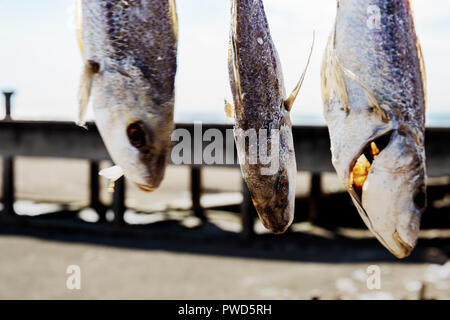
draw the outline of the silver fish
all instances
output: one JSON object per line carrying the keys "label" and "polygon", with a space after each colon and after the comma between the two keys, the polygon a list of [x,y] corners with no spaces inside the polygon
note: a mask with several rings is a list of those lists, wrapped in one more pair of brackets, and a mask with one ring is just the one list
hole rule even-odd
{"label": "silver fish", "polygon": [[[234,132],[242,174],[251,194],[254,205],[265,227],[275,233],[284,233],[293,221],[294,213],[296,174],[296,163],[291,126],[290,111],[301,86],[305,73],[290,96],[286,98],[281,66],[277,51],[272,40],[262,0],[249,1],[245,0],[232,0],[232,20],[230,34],[228,63],[231,89],[233,94],[234,108],[230,103],[226,103],[226,111],[229,116],[235,118]],[[252,149],[255,153],[259,149],[259,155],[269,155],[275,162],[276,166],[269,168],[266,160],[252,161]]]}
{"label": "silver fish", "polygon": [[411,6],[409,0],[339,0],[337,4],[336,22],[323,59],[322,74],[322,92],[324,104],[324,114],[328,125],[331,142],[332,162],[340,178],[348,190],[359,213],[365,223],[383,245],[399,259],[409,255],[416,244],[420,227],[421,216],[426,206],[426,177],[424,144],[426,91],[425,70],[420,46],[415,31]]}
{"label": "silver fish", "polygon": [[174,84],[177,66],[177,49],[178,27],[175,0],[119,0],[115,1],[99,0],[77,0],[77,22],[78,38],[83,59],[84,68],[81,79],[79,97],[80,109],[79,124],[83,125],[87,106],[90,101],[93,105],[97,127],[114,162],[119,166],[102,172],[113,180],[117,179],[123,172],[127,178],[134,182],[144,191],[152,191],[159,186],[163,178],[171,145],[170,137],[173,130]]}

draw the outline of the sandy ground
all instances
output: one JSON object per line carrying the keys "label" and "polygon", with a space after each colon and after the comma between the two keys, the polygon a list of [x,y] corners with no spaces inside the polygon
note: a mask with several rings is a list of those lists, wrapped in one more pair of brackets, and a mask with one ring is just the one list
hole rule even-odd
{"label": "sandy ground", "polygon": [[[450,252],[449,240],[433,240],[437,235],[428,235],[429,240],[422,240],[411,257],[403,261],[397,260],[364,231],[360,240],[344,238],[304,223],[294,225],[290,234],[275,236],[264,233],[261,224],[257,224],[258,238],[248,243],[239,239],[240,221],[238,216],[222,212],[207,212],[211,222],[203,227],[185,212],[174,210],[189,208],[189,172],[186,168],[170,167],[160,190],[146,195],[129,184],[127,205],[141,210],[166,210],[150,216],[156,226],[150,228],[144,237],[89,234],[55,234],[49,231],[0,230],[0,299],[314,299],[419,299],[450,299],[450,263],[445,264]],[[86,204],[88,197],[87,189],[88,167],[87,161],[21,158],[16,162],[17,196],[16,210],[25,213],[37,213],[36,201],[47,201],[77,204]],[[203,172],[203,183],[207,194],[201,201],[207,204],[225,201],[239,203],[241,182],[239,169],[208,169]],[[68,290],[65,284],[69,275],[65,272],[70,264],[81,267],[81,290]],[[369,290],[366,284],[367,268],[372,265],[380,267],[380,290]],[[334,175],[325,175],[324,186],[326,192],[341,190],[339,182]],[[298,175],[297,194],[308,194],[309,174]],[[108,204],[111,196],[106,191],[106,181],[102,181],[102,200]]]}
{"label": "sandy ground", "polygon": [[[417,299],[421,296],[428,299],[450,299],[450,264],[441,265],[419,262],[402,263],[394,261],[318,262],[298,259],[290,251],[303,249],[295,247],[273,248],[255,245],[240,247],[228,253],[218,246],[217,253],[212,250],[201,251],[200,245],[180,253],[172,247],[131,248],[39,239],[19,236],[1,236],[0,241],[0,250],[2,258],[0,266],[0,299],[316,299]],[[65,284],[69,276],[66,272],[69,265],[78,265],[81,271],[81,290],[69,290]],[[367,289],[367,267],[374,265],[380,268],[380,290]],[[319,246],[314,249],[325,253],[325,248]],[[392,260],[380,252],[385,259]]]}

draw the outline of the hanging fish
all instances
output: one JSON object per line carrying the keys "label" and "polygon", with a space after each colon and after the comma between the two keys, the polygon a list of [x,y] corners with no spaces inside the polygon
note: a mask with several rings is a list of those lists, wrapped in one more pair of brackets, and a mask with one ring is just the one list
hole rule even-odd
{"label": "hanging fish", "polygon": [[228,116],[235,118],[234,134],[242,173],[250,192],[254,205],[265,227],[275,233],[284,233],[292,222],[294,215],[295,191],[297,168],[292,134],[290,112],[305,76],[305,72],[290,96],[286,97],[280,61],[270,34],[262,0],[249,1],[241,0],[232,0],[232,19],[230,35],[228,60],[230,83],[233,96],[234,106],[227,102],[225,108]]}
{"label": "hanging fish", "polygon": [[386,248],[400,259],[409,256],[416,243],[420,227],[421,216],[426,207],[426,176],[424,142],[426,90],[425,71],[422,53],[415,31],[411,6],[409,0],[338,0],[335,27],[331,34],[323,60],[322,73],[322,92],[324,104],[324,114],[328,125],[331,142],[332,162],[338,174],[348,191],[364,222]]}
{"label": "hanging fish", "polygon": [[145,191],[153,191],[159,186],[163,178],[171,145],[171,134],[173,130],[174,84],[177,65],[177,49],[178,27],[175,0],[120,0],[116,1],[96,0],[77,0],[77,23],[78,39],[82,55],[84,67],[81,78],[79,94],[79,103],[80,107],[78,124],[83,126],[87,107],[90,102],[94,108],[95,122],[111,157],[118,166],[101,172],[113,181],[123,174]]}

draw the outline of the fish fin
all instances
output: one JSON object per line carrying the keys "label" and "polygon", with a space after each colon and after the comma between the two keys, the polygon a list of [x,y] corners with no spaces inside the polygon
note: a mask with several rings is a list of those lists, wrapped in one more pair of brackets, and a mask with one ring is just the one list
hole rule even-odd
{"label": "fish fin", "polygon": [[170,15],[172,22],[173,28],[173,32],[176,40],[178,40],[178,19],[177,14],[176,1],[174,0],[169,0],[169,7]]}
{"label": "fish fin", "polygon": [[342,66],[340,66],[346,76],[358,83],[363,89],[365,92],[369,103],[379,114],[382,120],[382,121],[387,122],[389,121],[389,116],[386,110],[382,108],[380,104],[378,102],[369,88],[351,71],[346,68]]}
{"label": "fish fin", "polygon": [[82,7],[81,0],[76,0],[75,5],[75,19],[76,29],[77,39],[80,51],[83,57],[84,53],[84,47],[82,33]]}
{"label": "fish fin", "polygon": [[335,100],[339,101],[344,104],[344,108],[347,114],[350,112],[350,109],[344,75],[359,84],[363,89],[366,94],[369,103],[379,114],[382,121],[387,122],[389,121],[389,116],[386,110],[381,107],[371,91],[353,72],[342,66],[337,56],[335,48],[335,31],[333,31],[329,39],[326,51],[323,58],[322,69],[322,96],[324,101]]}
{"label": "fish fin", "polygon": [[337,57],[335,47],[335,31],[333,31],[330,36],[328,42],[322,61],[321,76],[321,81],[322,97],[324,102],[334,100],[344,105],[344,108],[347,114],[350,112],[346,85],[344,79],[343,72]]}
{"label": "fish fin", "polygon": [[234,35],[232,35],[231,40],[231,49],[232,57],[231,55],[233,70],[233,74],[238,97],[241,102],[243,101],[243,97],[241,84],[240,77],[238,61],[238,51]]}
{"label": "fish fin", "polygon": [[235,111],[234,106],[225,99],[225,112],[227,117],[231,118],[235,118]]}
{"label": "fish fin", "polygon": [[419,42],[417,40],[416,45],[417,49],[420,68],[422,78],[423,88],[423,92],[425,103],[426,106],[427,94],[427,81],[425,64],[423,56],[422,48]]}
{"label": "fish fin", "polygon": [[113,191],[114,193],[114,185],[117,180],[121,178],[124,174],[122,168],[116,165],[114,166],[103,169],[99,172],[99,175],[109,179],[108,191],[112,193]]}
{"label": "fish fin", "polygon": [[230,31],[229,50],[229,65],[231,62],[234,83],[236,91],[237,92],[233,92],[233,95],[237,95],[238,102],[242,104],[243,100],[243,96],[241,84],[239,64],[239,51],[235,35],[237,35],[238,29],[238,24],[236,3],[233,0],[232,5],[231,13],[232,17],[232,23]]}
{"label": "fish fin", "polygon": [[93,79],[94,75],[99,72],[99,63],[89,60],[85,62],[83,71],[81,76],[78,96],[79,102],[79,112],[78,116],[77,125],[81,126],[85,126],[85,118],[90,97]]}
{"label": "fish fin", "polygon": [[314,46],[315,40],[315,32],[313,32],[313,38],[311,47],[306,66],[296,86],[293,90],[289,97],[284,101],[284,105],[287,111],[291,111],[292,107],[299,92],[303,83],[305,76],[309,66]]}

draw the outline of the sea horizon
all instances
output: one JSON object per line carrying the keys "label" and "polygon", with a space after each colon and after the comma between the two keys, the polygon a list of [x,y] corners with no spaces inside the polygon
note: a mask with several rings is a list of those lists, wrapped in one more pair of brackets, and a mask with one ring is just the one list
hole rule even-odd
{"label": "sea horizon", "polygon": [[[175,123],[189,123],[200,122],[210,124],[233,124],[234,120],[227,117],[219,112],[175,112]],[[312,113],[306,114],[291,114],[291,121],[294,126],[326,126],[325,120],[322,114]],[[450,127],[450,113],[430,113],[426,115],[426,127],[439,128],[445,128]],[[39,116],[34,115],[26,116],[21,112],[20,116],[15,116],[13,109],[12,116],[12,120],[29,121],[72,121],[76,122],[76,119],[72,117],[68,117],[43,115]],[[4,118],[4,112],[3,109],[0,113],[0,118]],[[94,120],[91,116],[86,119],[91,122]]]}
{"label": "sea horizon", "polygon": [[[215,124],[233,124],[233,119],[230,119],[225,116],[215,112],[206,113],[192,112],[180,112],[175,115],[175,122],[180,123],[188,123],[199,122]],[[293,125],[300,126],[326,126],[325,120],[322,114],[312,113],[308,114],[291,114],[291,120]],[[431,113],[426,115],[426,127],[450,127],[450,113]]]}

